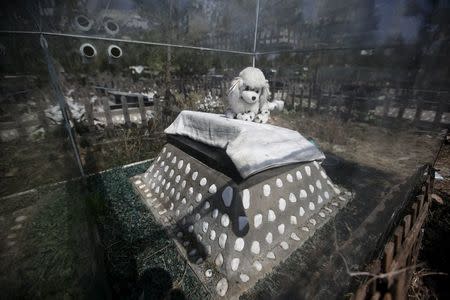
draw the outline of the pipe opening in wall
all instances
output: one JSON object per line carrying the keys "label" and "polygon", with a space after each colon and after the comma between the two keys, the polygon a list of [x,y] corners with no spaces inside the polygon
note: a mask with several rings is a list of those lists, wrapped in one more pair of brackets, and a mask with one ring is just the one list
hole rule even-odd
{"label": "pipe opening in wall", "polygon": [[115,45],[110,45],[108,48],[108,54],[111,58],[115,58],[116,59],[121,57],[123,52],[122,53],[122,49],[119,46]]}
{"label": "pipe opening in wall", "polygon": [[95,48],[92,44],[85,43],[80,47],[80,51],[81,55],[87,58],[91,58],[95,56],[96,56],[97,52]]}
{"label": "pipe opening in wall", "polygon": [[91,29],[93,22],[92,20],[83,15],[80,15],[75,18],[75,24],[78,29],[82,31],[87,31]]}
{"label": "pipe opening in wall", "polygon": [[104,27],[107,33],[112,35],[118,33],[119,31],[119,25],[113,21],[112,20],[108,20],[104,23]]}

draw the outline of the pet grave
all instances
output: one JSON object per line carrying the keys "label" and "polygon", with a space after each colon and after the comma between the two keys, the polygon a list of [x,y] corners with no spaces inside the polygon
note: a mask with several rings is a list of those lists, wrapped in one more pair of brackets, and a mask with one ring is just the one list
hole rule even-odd
{"label": "pet grave", "polygon": [[145,173],[134,176],[130,179],[139,196],[176,244],[179,251],[213,298],[237,298],[284,261],[319,229],[331,219],[350,199],[350,194],[332,182],[320,164],[324,157],[322,152],[296,132],[274,126],[227,119],[219,115],[183,111],[167,130],[168,142]]}

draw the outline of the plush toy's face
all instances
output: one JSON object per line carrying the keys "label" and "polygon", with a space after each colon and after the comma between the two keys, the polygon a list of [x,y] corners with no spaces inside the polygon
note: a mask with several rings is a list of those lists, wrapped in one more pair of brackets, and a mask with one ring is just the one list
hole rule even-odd
{"label": "plush toy's face", "polygon": [[259,98],[262,91],[262,88],[253,88],[249,86],[244,84],[241,88],[240,97],[242,100],[250,104],[253,104],[259,101]]}

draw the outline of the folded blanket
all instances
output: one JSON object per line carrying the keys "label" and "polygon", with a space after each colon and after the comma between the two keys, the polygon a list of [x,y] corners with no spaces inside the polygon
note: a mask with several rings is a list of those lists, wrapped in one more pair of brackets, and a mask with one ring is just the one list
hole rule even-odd
{"label": "folded blanket", "polygon": [[191,111],[182,111],[171,125],[165,129],[165,133],[169,134],[186,136],[196,141],[220,148],[225,149],[227,154],[234,163],[242,178],[246,178],[253,174],[272,168],[293,163],[321,160],[325,159],[324,154],[313,144],[296,131],[291,130],[267,124],[263,124],[232,119],[227,118],[223,115]]}

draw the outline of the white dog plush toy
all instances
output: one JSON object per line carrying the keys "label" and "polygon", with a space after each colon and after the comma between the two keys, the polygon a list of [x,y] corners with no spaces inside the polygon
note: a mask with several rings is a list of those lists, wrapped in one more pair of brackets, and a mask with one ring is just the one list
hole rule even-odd
{"label": "white dog plush toy", "polygon": [[281,111],[284,105],[284,101],[277,101],[269,102],[268,99],[270,97],[269,84],[261,70],[253,67],[248,67],[240,72],[239,77],[236,77],[232,82],[228,94],[228,100],[230,108],[226,112],[225,114],[227,118],[236,118],[241,120],[258,122],[261,123],[265,123],[269,120],[270,111],[276,108]]}

